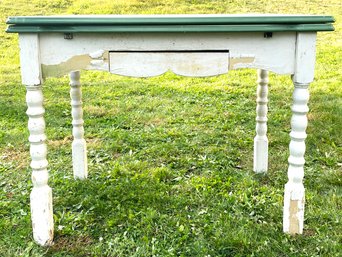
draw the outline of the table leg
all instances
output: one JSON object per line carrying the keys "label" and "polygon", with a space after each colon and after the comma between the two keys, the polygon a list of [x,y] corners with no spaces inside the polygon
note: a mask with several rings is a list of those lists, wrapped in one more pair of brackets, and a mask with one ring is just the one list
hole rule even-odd
{"label": "table leg", "polygon": [[288,181],[285,186],[283,228],[284,232],[292,234],[303,233],[304,213],[305,190],[303,185],[304,167],[305,160],[304,160],[306,131],[307,123],[307,117],[306,115],[309,109],[307,105],[309,98],[308,84],[302,84],[294,82],[294,87],[292,111],[293,113],[291,121],[291,132],[290,134],[291,140],[289,148],[290,152],[288,172]]}
{"label": "table leg", "polygon": [[84,138],[84,129],[83,125],[84,123],[83,119],[82,100],[82,94],[80,80],[80,71],[74,71],[70,73],[70,87],[71,85],[70,93],[72,110],[72,114],[73,122],[72,120],[73,130],[73,135],[74,139],[72,145],[72,153],[73,167],[74,179],[86,179],[88,174],[87,169],[87,155],[86,142]]}
{"label": "table leg", "polygon": [[30,195],[31,215],[33,230],[33,235],[36,242],[41,245],[51,245],[53,238],[54,227],[53,220],[52,197],[52,190],[48,185],[48,173],[47,169],[48,163],[46,158],[47,152],[47,148],[45,143],[46,139],[45,132],[45,121],[43,116],[45,111],[43,107],[43,96],[41,86],[26,86],[27,89],[26,100],[28,108],[26,112],[29,118],[28,123],[30,148],[32,175],[33,188]]}
{"label": "table leg", "polygon": [[295,69],[292,78],[294,85],[291,126],[291,130],[290,135],[291,139],[289,147],[290,152],[288,172],[288,181],[285,186],[284,201],[283,226],[283,231],[290,234],[300,234],[303,232],[304,220],[304,211],[305,191],[303,183],[305,159],[304,161],[306,130],[308,121],[307,118],[309,94],[308,88],[314,77],[314,72],[316,49],[316,32],[303,32],[297,33],[296,44]]}
{"label": "table leg", "polygon": [[253,169],[256,173],[260,173],[267,172],[268,166],[268,139],[266,134],[267,132],[267,113],[268,109],[267,105],[268,101],[268,71],[264,70],[258,70],[257,74],[258,74],[257,100],[257,104],[256,111],[257,114],[256,119],[256,135],[254,139],[254,165]]}

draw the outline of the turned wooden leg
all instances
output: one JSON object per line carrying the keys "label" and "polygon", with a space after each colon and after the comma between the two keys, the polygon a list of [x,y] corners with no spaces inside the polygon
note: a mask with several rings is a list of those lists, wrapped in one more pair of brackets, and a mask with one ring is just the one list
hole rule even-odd
{"label": "turned wooden leg", "polygon": [[72,120],[73,130],[73,135],[74,139],[72,145],[72,153],[73,167],[74,179],[83,179],[87,178],[88,173],[87,168],[87,155],[86,142],[84,139],[84,129],[83,125],[84,123],[83,119],[82,100],[82,96],[80,80],[80,71],[74,71],[70,73],[70,84],[71,88],[70,91],[72,111],[72,115],[73,121]]}
{"label": "turned wooden leg", "polygon": [[264,70],[258,70],[258,78],[257,97],[257,101],[256,114],[257,112],[256,121],[256,135],[254,139],[254,165],[253,170],[257,173],[262,173],[267,171],[268,167],[268,139],[266,135],[267,131],[267,113],[268,109],[267,105],[268,101],[268,71]]}
{"label": "turned wooden leg", "polygon": [[295,89],[293,95],[293,102],[292,111],[293,113],[291,121],[291,132],[290,134],[291,140],[289,148],[290,152],[288,172],[288,181],[285,187],[284,204],[283,231],[291,234],[303,233],[304,213],[305,190],[303,185],[304,167],[305,160],[304,160],[306,131],[307,123],[307,116],[308,108],[307,104],[309,99],[309,93],[308,88],[309,84],[301,84],[294,82]]}
{"label": "turned wooden leg", "polygon": [[292,109],[291,128],[290,136],[291,140],[289,145],[290,155],[288,160],[289,164],[288,171],[288,181],[285,187],[284,198],[283,227],[283,231],[290,234],[303,234],[304,218],[304,213],[305,191],[303,183],[305,159],[304,161],[306,131],[307,123],[308,123],[307,118],[309,94],[308,88],[314,77],[315,56],[316,32],[304,32],[302,33],[297,33],[296,44],[295,69],[292,79],[294,84],[293,101]]}
{"label": "turned wooden leg", "polygon": [[45,129],[45,123],[43,115],[45,111],[43,107],[43,96],[41,86],[26,86],[27,89],[26,100],[28,108],[26,112],[29,118],[28,127],[30,134],[29,138],[31,159],[32,177],[33,188],[30,196],[31,212],[31,216],[33,228],[33,235],[36,242],[41,245],[49,245],[52,243],[54,230],[52,202],[52,191],[48,184],[48,173],[47,169],[48,163],[46,158],[47,152],[47,148],[45,143],[46,137],[44,133]]}

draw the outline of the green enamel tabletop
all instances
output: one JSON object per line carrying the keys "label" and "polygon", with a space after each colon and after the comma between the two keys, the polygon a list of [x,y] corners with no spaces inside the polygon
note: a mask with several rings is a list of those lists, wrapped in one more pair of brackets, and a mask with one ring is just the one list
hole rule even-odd
{"label": "green enamel tabletop", "polygon": [[333,16],[311,15],[106,15],[102,16],[98,15],[90,15],[86,16],[80,15],[72,16],[21,16],[9,17],[7,21],[8,27],[6,32],[13,33],[31,33],[36,32],[40,33],[49,32],[74,33],[93,32],[248,32],[307,31],[330,31],[334,30],[333,24],[334,20]]}

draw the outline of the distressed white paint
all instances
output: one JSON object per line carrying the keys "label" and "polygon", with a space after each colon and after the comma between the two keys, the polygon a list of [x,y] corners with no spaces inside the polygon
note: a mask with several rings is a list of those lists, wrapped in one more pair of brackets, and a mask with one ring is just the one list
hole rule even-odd
{"label": "distressed white paint", "polygon": [[307,113],[309,109],[307,104],[309,99],[309,93],[308,89],[309,83],[313,81],[314,77],[315,55],[315,51],[316,33],[312,32],[305,33],[298,33],[297,36],[295,62],[295,73],[293,77],[294,87],[292,112],[293,112],[291,123],[291,132],[290,134],[291,140],[289,148],[290,152],[288,174],[288,181],[285,186],[284,201],[283,226],[284,232],[292,234],[299,234],[303,233],[304,217],[305,189],[303,184],[304,170],[304,163],[305,143],[307,122]]}
{"label": "distressed white paint", "polygon": [[309,98],[308,84],[301,84],[294,82],[295,89],[293,95],[293,102],[292,111],[293,113],[291,121],[291,132],[290,134],[291,140],[289,148],[290,154],[288,161],[289,162],[288,175],[288,181],[285,186],[284,203],[283,226],[283,231],[292,234],[303,233],[304,213],[304,208],[305,192],[303,184],[304,170],[304,162],[305,144],[307,121],[307,117],[306,115],[309,109],[307,105]]}
{"label": "distressed white paint", "polygon": [[267,105],[268,101],[268,71],[262,70],[258,70],[257,74],[258,74],[257,100],[257,104],[256,111],[257,114],[256,119],[256,135],[254,139],[254,166],[253,170],[257,173],[262,173],[267,171],[268,167],[268,139],[266,134],[267,132],[267,113],[268,109]]}
{"label": "distressed white paint", "polygon": [[52,191],[48,184],[48,163],[46,157],[47,153],[45,130],[45,123],[43,115],[45,111],[43,107],[43,96],[40,84],[42,83],[41,75],[40,54],[39,34],[29,33],[19,34],[20,57],[22,82],[27,88],[26,100],[28,108],[26,112],[29,118],[28,123],[31,161],[32,175],[32,180],[33,188],[30,197],[31,217],[33,229],[33,236],[35,241],[41,245],[49,245],[52,243],[54,230],[53,221],[52,196]]}
{"label": "distressed white paint", "polygon": [[89,65],[88,65],[83,69],[87,70],[91,70],[104,71],[108,72],[109,70],[109,66],[108,59],[104,60],[91,60]]}
{"label": "distressed white paint", "polygon": [[294,74],[293,81],[300,83],[311,83],[314,78],[314,73],[316,53],[316,32],[303,32],[297,34],[296,52],[295,61],[295,70]]}
{"label": "distressed white paint", "polygon": [[[53,236],[52,195],[51,188],[47,185],[48,177],[46,154],[43,98],[40,86],[42,79],[41,64],[48,74],[49,69],[61,69],[60,76],[77,69],[104,70],[109,72],[109,51],[129,51],[228,50],[230,55],[217,57],[214,53],[200,58],[170,53],[169,55],[137,56],[133,58],[123,58],[125,56],[111,55],[111,72],[118,74],[132,76],[155,76],[170,70],[180,75],[195,76],[209,76],[224,73],[229,69],[254,68],[271,71],[280,74],[294,74],[293,80],[295,85],[292,110],[293,112],[288,175],[289,180],[285,187],[284,208],[284,231],[292,234],[302,233],[304,216],[304,188],[302,181],[304,175],[303,171],[307,120],[308,84],[313,80],[314,72],[316,33],[305,33],[285,32],[273,33],[273,38],[264,38],[262,33],[253,33],[138,33],[134,34],[122,33],[76,33],[72,40],[65,40],[62,33],[46,33],[40,34],[24,33],[20,34],[20,57],[23,84],[27,85],[27,97],[30,138],[30,146],[33,187],[31,195],[31,206],[34,240],[41,245],[51,244]],[[75,178],[86,178],[87,174],[86,146],[84,136],[81,94],[78,72],[71,72],[71,99],[73,123],[73,165]],[[254,171],[259,172],[267,171],[267,140],[266,136],[267,90],[267,81],[265,73],[259,73],[257,120],[257,133],[255,146]],[[209,63],[204,63],[204,58]]]}
{"label": "distressed white paint", "polygon": [[22,83],[25,85],[40,85],[42,82],[41,74],[40,55],[39,39],[39,35],[35,33],[24,33],[19,35],[20,59],[21,69]]}
{"label": "distressed white paint", "polygon": [[105,51],[101,49],[99,50],[98,50],[89,54],[90,57],[94,59],[102,58]]}
{"label": "distressed white paint", "polygon": [[176,74],[184,76],[201,77],[212,76],[227,73],[229,64],[229,52],[151,52],[112,52],[110,55],[110,72],[115,74],[136,77],[148,77],[160,75],[170,70]]}
{"label": "distressed white paint", "polygon": [[47,152],[47,148],[45,143],[46,137],[44,133],[45,127],[43,101],[43,96],[41,86],[30,86],[30,85],[26,87],[27,89],[26,100],[28,108],[26,112],[29,118],[28,127],[30,134],[29,138],[31,159],[32,177],[33,188],[30,197],[31,211],[31,215],[33,230],[33,235],[36,242],[41,245],[49,245],[52,243],[54,230],[53,221],[52,198],[52,191],[48,184],[48,173],[47,169],[48,163],[46,158]]}
{"label": "distressed white paint", "polygon": [[88,173],[87,168],[87,155],[86,142],[84,138],[84,129],[83,125],[84,123],[83,119],[82,100],[82,94],[80,80],[80,71],[74,71],[70,73],[70,88],[71,86],[70,93],[72,110],[72,114],[73,122],[72,120],[73,130],[73,135],[74,139],[72,145],[72,153],[73,167],[74,179],[83,179],[87,178]]}
{"label": "distressed white paint", "polygon": [[90,59],[85,58],[75,66],[71,67],[69,71],[77,69],[104,70],[107,66],[90,65],[92,58],[99,59],[99,54],[103,52],[102,58],[106,64],[106,54],[109,51],[146,51],[201,50],[229,50],[230,60],[235,59],[231,69],[246,68],[257,68],[272,71],[281,74],[294,74],[294,65],[296,33],[292,32],[273,33],[273,38],[264,38],[262,32],[253,32],[251,33],[165,33],[141,33],[137,34],[121,33],[75,33],[72,40],[65,40],[62,34],[58,33],[44,33],[40,35],[41,55],[42,64],[45,66],[67,64],[74,57],[79,57],[86,56]]}
{"label": "distressed white paint", "polygon": [[91,60],[91,63],[90,61],[91,66],[96,67],[101,67],[101,66],[105,65],[105,64],[104,60]]}

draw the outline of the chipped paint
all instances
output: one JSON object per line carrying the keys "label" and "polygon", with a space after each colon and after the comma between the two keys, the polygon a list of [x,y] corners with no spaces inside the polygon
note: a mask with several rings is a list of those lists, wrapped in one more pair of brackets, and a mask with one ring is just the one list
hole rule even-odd
{"label": "chipped paint", "polygon": [[98,66],[96,67],[102,66],[105,62],[102,60],[91,60],[90,64],[92,64],[90,65],[95,67]]}
{"label": "chipped paint", "polygon": [[50,65],[42,64],[42,70],[43,78],[52,77],[58,77],[63,76],[74,70],[104,70],[109,71],[108,58],[108,51],[104,51],[102,54],[103,59],[99,60],[93,60],[90,56],[90,54],[78,55],[72,57],[66,61],[54,65]]}
{"label": "chipped paint", "polygon": [[89,54],[89,56],[93,59],[97,59],[102,58],[104,53],[105,53],[105,51],[101,49],[101,50],[96,51]]}
{"label": "chipped paint", "polygon": [[302,211],[299,209],[299,200],[291,200],[290,203],[290,214],[289,233],[291,234],[295,234],[300,233],[300,221],[299,217],[300,213],[298,212]]}
{"label": "chipped paint", "polygon": [[255,57],[253,56],[241,56],[237,57],[232,57],[230,58],[229,69],[236,69],[249,67],[254,63],[255,59]]}
{"label": "chipped paint", "polygon": [[297,184],[288,182],[285,186],[284,202],[283,225],[283,231],[292,235],[297,234],[302,234],[303,230],[304,216],[305,190],[302,184]]}

